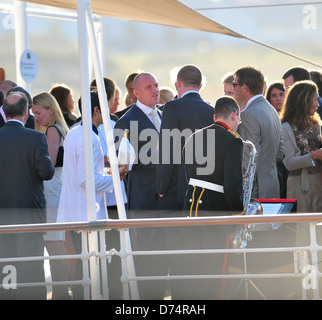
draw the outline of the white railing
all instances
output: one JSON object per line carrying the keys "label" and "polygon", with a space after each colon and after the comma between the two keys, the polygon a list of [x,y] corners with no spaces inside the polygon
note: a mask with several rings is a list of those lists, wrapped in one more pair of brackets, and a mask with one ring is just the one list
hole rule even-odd
{"label": "white railing", "polygon": [[[71,230],[81,232],[82,236],[82,250],[80,254],[57,256],[26,257],[20,258],[1,258],[0,262],[9,263],[15,261],[23,261],[55,259],[82,259],[83,264],[83,276],[82,280],[39,283],[29,283],[17,284],[17,286],[50,286],[80,284],[84,287],[84,299],[109,299],[107,272],[109,261],[117,256],[121,257],[122,265],[122,271],[123,295],[125,300],[134,299],[139,299],[138,293],[135,288],[137,281],[187,279],[240,279],[245,288],[245,298],[248,299],[248,290],[250,285],[258,292],[258,297],[266,299],[266,294],[255,285],[254,280],[275,278],[279,279],[297,278],[302,280],[302,299],[320,299],[319,282],[321,275],[318,255],[322,248],[317,242],[316,226],[322,221],[322,214],[318,214],[288,214],[253,216],[232,216],[184,218],[150,219],[104,220],[92,222],[63,223],[5,226],[0,226],[0,234],[9,233],[38,232],[61,230]],[[188,250],[128,251],[122,242],[120,251],[113,249],[105,251],[105,236],[107,230],[116,229],[120,232],[127,232],[130,228],[145,227],[161,227],[215,225],[222,225],[231,224],[235,225],[257,223],[298,223],[307,222],[310,227],[310,243],[306,246],[297,247],[293,246],[279,247],[224,249]],[[130,258],[139,255],[152,255],[201,254],[205,253],[214,254],[225,253],[243,255],[244,264],[243,272],[237,273],[202,275],[178,275],[137,277],[131,268],[132,264],[128,263]],[[250,273],[247,267],[247,254],[293,253],[293,258],[290,262],[293,266],[293,272],[255,273]],[[88,240],[88,233],[95,234],[100,250],[96,252],[89,252]],[[101,272],[97,273],[91,267],[90,260],[100,267]],[[92,291],[93,281],[99,283],[96,293]]]}

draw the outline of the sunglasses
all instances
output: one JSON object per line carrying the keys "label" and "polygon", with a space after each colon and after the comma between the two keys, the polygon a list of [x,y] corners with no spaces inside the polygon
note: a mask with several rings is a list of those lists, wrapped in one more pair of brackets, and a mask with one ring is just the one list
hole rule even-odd
{"label": "sunglasses", "polygon": [[238,83],[233,82],[232,84],[234,89],[235,88],[237,87],[235,86],[242,86]]}

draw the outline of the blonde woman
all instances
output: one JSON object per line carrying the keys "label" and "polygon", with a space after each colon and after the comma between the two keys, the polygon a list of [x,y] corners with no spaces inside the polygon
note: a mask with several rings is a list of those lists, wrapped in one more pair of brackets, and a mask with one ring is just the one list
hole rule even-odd
{"label": "blonde woman", "polygon": [[[54,96],[49,93],[45,92],[33,97],[33,103],[32,110],[35,117],[35,129],[46,134],[48,145],[49,155],[55,168],[55,173],[52,179],[44,183],[44,188],[47,207],[47,222],[51,223],[56,222],[58,208],[62,184],[63,146],[64,139],[69,130],[64,118],[61,110]],[[48,232],[44,235],[45,243],[49,255],[60,255],[65,253],[64,247],[65,233],[61,231]],[[53,281],[62,281],[67,279],[67,275],[68,265],[66,260],[50,260],[51,275]],[[52,299],[61,299],[68,298],[68,288],[65,286],[53,286],[53,292]]]}

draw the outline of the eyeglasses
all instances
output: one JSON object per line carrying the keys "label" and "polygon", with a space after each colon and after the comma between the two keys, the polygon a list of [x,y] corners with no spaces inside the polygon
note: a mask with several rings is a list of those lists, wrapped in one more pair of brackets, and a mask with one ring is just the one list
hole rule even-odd
{"label": "eyeglasses", "polygon": [[233,82],[232,84],[234,89],[236,86],[242,86],[238,83]]}
{"label": "eyeglasses", "polygon": [[239,118],[238,126],[239,125],[243,122],[242,121],[240,115],[240,114],[236,112],[236,114]]}

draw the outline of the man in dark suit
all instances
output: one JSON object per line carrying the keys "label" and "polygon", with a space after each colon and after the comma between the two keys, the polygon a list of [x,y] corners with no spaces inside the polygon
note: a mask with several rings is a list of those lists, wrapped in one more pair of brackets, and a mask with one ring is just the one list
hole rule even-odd
{"label": "man in dark suit", "polygon": [[[8,120],[0,130],[0,169],[0,225],[46,223],[45,202],[43,180],[50,180],[54,174],[54,168],[49,157],[47,141],[44,134],[24,127],[28,116],[28,101],[23,93],[16,92],[7,96],[4,102],[3,108]],[[44,250],[43,233],[0,234],[0,258],[6,257],[43,256]],[[31,282],[44,282],[44,275],[43,260],[28,262],[13,262],[8,264],[15,266],[18,283]],[[17,289],[1,289],[1,298],[8,299],[46,299],[46,287],[17,287]],[[5,267],[6,263],[0,264],[0,270]]]}
{"label": "man in dark suit", "polygon": [[[181,152],[185,141],[183,138],[187,138],[198,129],[205,127],[213,123],[214,108],[202,99],[199,93],[202,83],[202,74],[199,68],[193,65],[186,65],[179,70],[175,84],[178,94],[178,99],[170,101],[165,104],[163,113],[159,146],[159,164],[157,165],[156,186],[155,190],[158,195],[158,205],[161,210],[170,210],[174,211],[169,216],[182,215],[183,204],[185,195],[188,185],[185,175],[184,165]],[[173,133],[169,139],[169,133]]]}
{"label": "man in dark suit", "polygon": [[[114,129],[116,145],[122,137],[125,129],[129,129],[129,140],[135,150],[136,158],[135,162],[128,175],[127,187],[129,218],[160,218],[154,194],[154,186],[156,174],[156,162],[158,161],[157,148],[161,119],[161,112],[155,107],[159,101],[159,91],[157,79],[152,74],[146,73],[140,73],[134,80],[134,93],[137,98],[136,104],[122,117],[117,122]],[[139,228],[131,234],[134,250],[153,250],[164,249],[163,242],[163,233],[161,228]],[[144,256],[135,258],[136,271],[138,275],[165,275],[167,271],[167,266],[163,263],[164,257],[156,257]],[[139,283],[140,299],[163,299],[165,289],[162,282],[141,281]]]}
{"label": "man in dark suit", "polygon": [[[239,214],[243,213],[243,176],[242,172],[243,142],[235,133],[240,120],[240,110],[235,100],[231,97],[226,96],[217,100],[215,107],[215,122],[211,125],[195,132],[187,141],[183,151],[187,177],[189,181],[189,186],[184,205],[186,215],[192,217]],[[174,244],[176,249],[226,249],[227,238],[234,229],[229,226],[195,226],[189,227],[176,228],[178,242]],[[171,275],[183,274],[202,275],[221,274],[224,261],[222,254],[202,254],[198,255],[178,255],[172,260],[171,269]],[[221,295],[221,284],[220,280],[176,280],[171,285],[173,299],[219,299]],[[200,153],[206,157],[208,163],[200,162]]]}

